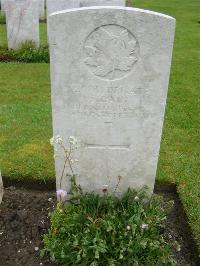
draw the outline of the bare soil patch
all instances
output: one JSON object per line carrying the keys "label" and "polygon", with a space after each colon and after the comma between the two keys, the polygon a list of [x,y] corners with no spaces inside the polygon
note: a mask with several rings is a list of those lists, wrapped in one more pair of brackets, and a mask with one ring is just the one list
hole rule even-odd
{"label": "bare soil patch", "polygon": [[[49,266],[54,264],[49,261],[48,258],[40,258],[40,249],[42,249],[42,245],[41,236],[48,230],[49,222],[48,213],[52,210],[56,203],[55,193],[51,191],[32,190],[13,187],[7,187],[5,191],[2,204],[0,206],[0,265],[5,266],[23,265],[32,266],[40,265]],[[174,254],[178,265],[200,265],[200,261],[198,255],[197,248],[192,236],[185,214],[182,208],[181,203],[176,193],[174,188],[166,188],[156,186],[155,192],[164,196],[165,201],[174,200],[175,203],[167,218],[167,234],[171,235],[173,239],[177,240],[180,244],[180,251],[174,250]]]}

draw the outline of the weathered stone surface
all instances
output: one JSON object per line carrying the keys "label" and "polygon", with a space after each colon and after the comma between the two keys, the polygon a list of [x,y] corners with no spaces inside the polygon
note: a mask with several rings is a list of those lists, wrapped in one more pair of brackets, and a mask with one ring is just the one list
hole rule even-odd
{"label": "weathered stone surface", "polygon": [[[85,191],[93,191],[101,193],[103,186],[108,185],[113,192],[120,175],[121,179],[118,189],[118,193],[125,191],[128,187],[137,188],[147,185],[152,192],[154,185],[166,102],[173,44],[175,21],[172,17],[157,13],[134,8],[112,7],[89,7],[55,13],[49,17],[49,28],[51,63],[52,100],[53,128],[54,135],[58,134],[66,140],[71,134],[79,140],[79,148],[74,156],[80,161],[74,167],[78,182]],[[56,167],[57,187],[60,187],[60,178],[63,167],[62,150],[58,149],[55,161]],[[64,178],[61,187],[68,190],[70,185],[68,179]]]}
{"label": "weathered stone surface", "polygon": [[81,0],[81,7],[97,6],[125,6],[126,4],[126,0]]}
{"label": "weathered stone surface", "polygon": [[31,41],[34,42],[37,47],[39,46],[39,12],[38,1],[36,0],[31,1],[23,0],[9,0],[6,4],[6,17],[7,31],[8,47],[13,49],[17,49],[21,44],[27,41]]}
{"label": "weathered stone surface", "polygon": [[48,32],[49,31],[48,26],[48,19],[50,14],[54,12],[65,10],[73,8],[79,8],[80,6],[80,0],[46,0],[46,5],[47,21],[47,35],[49,35]]}
{"label": "weathered stone surface", "polygon": [[44,18],[45,16],[45,0],[2,0],[1,1],[2,8],[0,8],[4,11],[6,11],[6,7],[7,3],[11,2],[12,1],[12,2],[19,1],[19,2],[22,1],[28,1],[32,2],[34,1],[38,1],[39,5],[39,14],[40,18]]}
{"label": "weathered stone surface", "polygon": [[80,0],[46,0],[47,15],[48,17],[51,13],[63,10],[74,8],[78,8],[80,5]]}

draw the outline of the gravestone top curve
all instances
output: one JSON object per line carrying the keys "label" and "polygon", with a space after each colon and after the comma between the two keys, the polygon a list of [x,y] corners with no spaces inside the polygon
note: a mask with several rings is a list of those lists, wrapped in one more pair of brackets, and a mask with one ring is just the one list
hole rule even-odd
{"label": "gravestone top curve", "polygon": [[176,19],[174,17],[161,13],[149,10],[138,8],[129,7],[115,6],[89,6],[91,7],[73,8],[65,10],[57,11],[50,14],[50,16],[53,16],[70,12],[84,12],[84,10],[97,10],[95,11],[102,10],[119,10],[132,11],[136,13],[144,14],[149,15],[153,15],[158,17],[162,17],[168,19],[173,20],[175,24]]}

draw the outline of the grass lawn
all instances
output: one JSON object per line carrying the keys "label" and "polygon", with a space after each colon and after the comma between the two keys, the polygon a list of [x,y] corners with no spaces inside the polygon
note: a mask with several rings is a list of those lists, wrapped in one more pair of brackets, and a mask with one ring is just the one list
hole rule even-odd
{"label": "grass lawn", "polygon": [[175,17],[177,21],[171,75],[163,136],[161,147],[159,165],[157,175],[157,180],[161,182],[172,182],[178,184],[178,190],[188,216],[191,225],[200,246],[200,121],[200,43],[200,16],[200,4],[199,0],[164,0],[134,0],[135,6],[165,13]]}
{"label": "grass lawn", "polygon": [[3,175],[19,179],[23,178],[24,179],[31,178],[42,179],[54,176],[54,169],[49,139],[51,136],[51,117],[50,94],[49,65],[47,64],[29,64],[7,63],[0,63],[0,97],[1,101],[0,110],[0,162],[2,173]]}
{"label": "grass lawn", "polygon": [[[135,6],[165,13],[175,17],[177,21],[176,33],[173,57],[173,61],[166,114],[157,177],[158,182],[172,182],[177,184],[179,193],[188,216],[191,226],[200,246],[200,133],[200,74],[200,35],[199,31],[200,27],[200,4],[199,0],[134,0]],[[0,63],[0,97],[1,101],[0,112],[0,155],[2,174],[9,177],[23,179],[32,178],[40,180],[52,178],[54,175],[52,155],[52,151],[49,145],[49,139],[51,135],[51,118],[50,95],[49,65],[45,64],[34,64]],[[5,26],[0,25],[0,45],[5,45]],[[41,44],[46,42],[46,33],[45,24],[40,24],[40,31],[42,38]]]}
{"label": "grass lawn", "polygon": [[135,6],[165,13],[176,18],[177,22],[171,75],[163,136],[161,147],[159,165],[157,175],[157,180],[161,182],[172,182],[177,184],[179,193],[194,233],[200,246],[200,121],[200,37],[200,4],[199,0],[167,0],[163,1],[159,0],[134,0]]}

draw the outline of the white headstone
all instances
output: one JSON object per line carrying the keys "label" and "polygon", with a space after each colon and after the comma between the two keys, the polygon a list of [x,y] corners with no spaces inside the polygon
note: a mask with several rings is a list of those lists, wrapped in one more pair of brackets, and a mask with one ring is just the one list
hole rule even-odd
{"label": "white headstone", "polygon": [[51,13],[63,10],[74,8],[78,8],[80,5],[80,0],[46,0],[47,16],[48,17]]}
{"label": "white headstone", "polygon": [[126,0],[81,0],[81,7],[97,6],[125,6],[126,4]]}
{"label": "white headstone", "polygon": [[[162,14],[134,8],[112,7],[93,7],[76,9],[55,13],[49,17],[49,28],[51,63],[52,100],[53,128],[54,135],[58,134],[66,140],[71,134],[79,140],[79,147],[75,155],[79,162],[74,165],[74,171],[77,177],[77,183],[81,185],[84,191],[94,191],[100,194],[103,186],[108,185],[112,192],[118,181],[118,177],[122,176],[117,193],[123,192],[129,187],[137,189],[147,184],[151,192],[154,186],[167,94],[175,26],[175,19]],[[60,188],[60,176],[63,168],[62,150],[58,149],[55,161],[56,167],[57,187]],[[68,178],[63,178],[61,188],[68,190],[70,186]]]}
{"label": "white headstone", "polygon": [[23,0],[9,0],[7,4],[6,5],[6,17],[7,31],[8,47],[13,49],[17,49],[23,43],[27,41],[31,41],[34,42],[37,47],[39,46],[39,20],[38,1],[36,0],[31,1]]}

